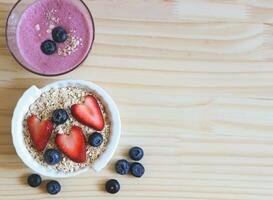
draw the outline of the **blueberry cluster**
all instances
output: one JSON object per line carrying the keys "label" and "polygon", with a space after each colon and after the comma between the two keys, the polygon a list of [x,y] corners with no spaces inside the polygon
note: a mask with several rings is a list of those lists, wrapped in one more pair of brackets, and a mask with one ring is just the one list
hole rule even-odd
{"label": "blueberry cluster", "polygon": [[57,50],[57,44],[55,43],[62,43],[66,41],[68,37],[68,35],[64,28],[60,27],[55,27],[52,31],[52,38],[53,40],[48,39],[44,41],[41,45],[41,49],[43,53],[47,55],[51,55],[54,54]]}
{"label": "blueberry cluster", "polygon": [[[120,159],[122,160],[118,160],[115,165],[115,171],[119,174],[121,175],[125,175],[129,173],[130,172],[134,177],[138,177],[139,178],[143,176],[145,172],[145,168],[144,167],[141,163],[137,162],[134,162],[130,163],[126,160],[124,159]],[[108,193],[114,194],[118,192],[120,190],[120,186],[119,182],[115,179],[111,179],[107,181],[105,185],[105,188]],[[143,157],[144,156],[144,152],[142,148],[138,147],[132,147],[129,152],[129,156],[132,160],[136,161],[140,161]]]}
{"label": "blueberry cluster", "polygon": [[[145,170],[144,166],[140,163],[138,162],[134,162],[130,164],[127,160],[123,159],[122,160],[118,160],[115,166],[115,169],[118,174],[123,175],[128,174],[130,170],[130,172],[131,174],[136,177],[142,177],[145,171]],[[142,148],[138,147],[132,147],[129,152],[129,156],[132,160],[136,161],[140,161],[143,157],[144,156],[144,152]]]}
{"label": "blueberry cluster", "polygon": [[[61,190],[61,186],[59,182],[54,180],[49,181],[46,185],[46,188],[48,193],[54,195],[58,194]],[[40,186],[42,182],[42,179],[40,175],[36,174],[33,174],[28,177],[27,181],[29,185],[30,186],[34,188]]]}

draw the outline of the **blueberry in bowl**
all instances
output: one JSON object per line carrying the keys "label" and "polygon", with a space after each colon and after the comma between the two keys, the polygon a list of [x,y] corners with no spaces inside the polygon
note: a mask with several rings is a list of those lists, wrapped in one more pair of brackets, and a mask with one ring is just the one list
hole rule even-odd
{"label": "blueberry in bowl", "polygon": [[54,165],[58,163],[62,160],[62,156],[60,152],[58,150],[52,149],[47,149],[44,154],[44,159],[46,163],[50,165]]}
{"label": "blueberry in bowl", "polygon": [[67,113],[64,109],[56,109],[58,110],[54,110],[52,115],[52,119],[53,123],[55,123],[57,125],[63,124],[67,121],[69,117]]}
{"label": "blueberry in bowl", "polygon": [[98,132],[97,132],[93,133],[93,134],[89,136],[88,141],[89,144],[94,147],[99,147],[103,142],[103,136]]}

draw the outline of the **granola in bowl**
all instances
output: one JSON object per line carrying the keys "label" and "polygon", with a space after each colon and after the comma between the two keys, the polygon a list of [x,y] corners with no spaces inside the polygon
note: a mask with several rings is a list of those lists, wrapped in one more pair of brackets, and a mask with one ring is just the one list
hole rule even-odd
{"label": "granola in bowl", "polygon": [[101,171],[109,162],[113,156],[119,142],[121,133],[121,122],[119,112],[115,103],[109,94],[102,88],[92,82],[81,80],[62,80],[46,85],[45,87],[39,88],[34,85],[27,89],[20,98],[17,103],[13,113],[11,131],[13,144],[17,154],[24,163],[28,167],[35,172],[44,176],[54,178],[63,178],[75,176],[92,169],[97,172]]}
{"label": "granola in bowl", "polygon": [[[97,96],[93,93],[84,88],[77,87],[73,87],[69,86],[69,87],[50,89],[49,91],[45,92],[30,106],[28,111],[25,115],[23,124],[24,124],[23,128],[24,136],[25,143],[28,150],[35,160],[40,164],[44,166],[50,167],[58,171],[69,172],[73,172],[86,167],[90,165],[104,152],[108,142],[108,139],[111,133],[111,123],[103,104]],[[63,134],[69,134],[69,132],[73,126],[79,127],[82,131],[86,141],[88,140],[88,136],[92,135],[93,133],[98,132],[103,136],[103,141],[100,146],[96,147],[86,144],[86,159],[82,162],[76,162],[68,157],[70,156],[62,153],[61,161],[54,165],[48,165],[44,158],[44,154],[47,149],[58,149],[55,139],[56,135]],[[68,115],[68,118],[65,123],[60,124],[56,124],[52,123],[53,127],[52,132],[48,141],[45,147],[42,151],[38,151],[33,141],[30,133],[30,129],[27,122],[30,117],[34,115],[41,120],[51,120],[53,112],[58,109],[62,109],[66,111]],[[104,123],[104,127],[99,131],[78,121],[73,115],[71,111],[71,106],[78,104],[83,104],[87,96],[91,96],[95,98],[99,106],[103,119]]]}

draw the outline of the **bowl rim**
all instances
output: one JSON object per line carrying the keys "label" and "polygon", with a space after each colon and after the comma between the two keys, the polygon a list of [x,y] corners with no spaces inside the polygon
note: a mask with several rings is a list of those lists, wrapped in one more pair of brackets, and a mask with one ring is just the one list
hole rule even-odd
{"label": "bowl rim", "polygon": [[86,3],[82,0],[79,0],[84,6],[87,10],[89,14],[92,24],[93,31],[93,35],[89,49],[86,54],[86,55],[79,64],[75,65],[74,67],[67,71],[61,73],[51,74],[46,74],[40,73],[30,69],[21,63],[14,54],[11,49],[9,45],[8,38],[8,23],[11,15],[13,11],[20,2],[24,0],[17,0],[17,1],[13,6],[8,15],[5,26],[5,33],[6,45],[8,50],[17,63],[26,70],[34,74],[41,76],[48,77],[52,77],[64,75],[69,73],[77,69],[78,68],[85,62],[89,55],[93,47],[95,39],[95,35],[96,35],[94,19],[90,10]]}
{"label": "bowl rim", "polygon": [[[62,80],[47,85],[39,90],[36,86],[32,86],[28,89],[23,94],[18,101],[14,111],[11,124],[12,140],[17,154],[27,167],[28,167],[35,172],[47,177],[58,178],[62,178],[75,176],[87,171],[91,168],[98,172],[106,166],[109,162],[113,156],[115,152],[119,142],[121,133],[121,124],[120,115],[117,107],[115,103],[109,94],[103,89],[97,85],[91,82],[82,80]],[[112,131],[107,145],[105,151],[98,157],[94,163],[83,168],[75,172],[59,172],[51,168],[47,168],[47,167],[40,164],[35,160],[27,149],[24,141],[23,130],[23,123],[24,117],[26,112],[22,112],[22,110],[28,110],[29,106],[43,93],[53,88],[59,88],[66,87],[69,86],[74,86],[83,87],[89,89],[97,95],[102,101],[111,119],[111,127]],[[22,123],[18,123],[19,120]],[[22,145],[24,145],[22,149]]]}

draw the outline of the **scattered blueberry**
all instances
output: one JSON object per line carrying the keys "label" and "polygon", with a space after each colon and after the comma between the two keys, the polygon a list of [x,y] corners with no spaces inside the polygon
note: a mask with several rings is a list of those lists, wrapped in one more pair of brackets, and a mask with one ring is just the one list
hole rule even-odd
{"label": "scattered blueberry", "polygon": [[42,180],[40,176],[41,175],[35,174],[33,174],[29,176],[27,180],[28,184],[32,187],[37,187],[41,184]]}
{"label": "scattered blueberry", "polygon": [[107,181],[105,187],[106,191],[109,193],[113,194],[117,193],[120,189],[120,185],[118,181],[114,179],[111,179]]}
{"label": "scattered blueberry", "polygon": [[129,154],[130,158],[133,160],[138,161],[142,159],[144,155],[144,152],[142,148],[138,147],[134,147],[130,149]]}
{"label": "scattered blueberry", "polygon": [[52,117],[52,121],[56,124],[58,125],[61,124],[65,123],[68,119],[69,117],[67,113],[64,109],[58,109],[54,111],[53,112]]}
{"label": "scattered blueberry", "polygon": [[123,159],[122,160],[118,160],[115,166],[115,169],[118,174],[123,175],[128,174],[129,170],[130,170],[130,166],[128,161]]}
{"label": "scattered blueberry", "polygon": [[55,27],[52,31],[52,37],[55,42],[60,43],[65,42],[67,40],[68,36],[67,32],[61,27]]}
{"label": "scattered blueberry", "polygon": [[56,52],[57,48],[56,43],[54,41],[50,40],[48,40],[44,41],[41,45],[41,49],[43,53],[47,55],[51,55]]}
{"label": "scattered blueberry", "polygon": [[145,171],[145,169],[143,165],[137,162],[135,162],[131,164],[130,171],[133,176],[138,177],[142,177]]}
{"label": "scattered blueberry", "polygon": [[55,195],[61,191],[61,186],[59,182],[55,181],[51,181],[47,183],[47,190],[49,194]]}
{"label": "scattered blueberry", "polygon": [[61,153],[57,150],[53,149],[47,149],[44,154],[44,160],[45,160],[47,164],[52,165],[54,165],[60,162],[62,158],[62,157]]}
{"label": "scattered blueberry", "polygon": [[99,132],[94,132],[93,134],[89,136],[88,141],[89,144],[94,147],[99,147],[103,142],[103,138],[102,134],[98,133]]}

